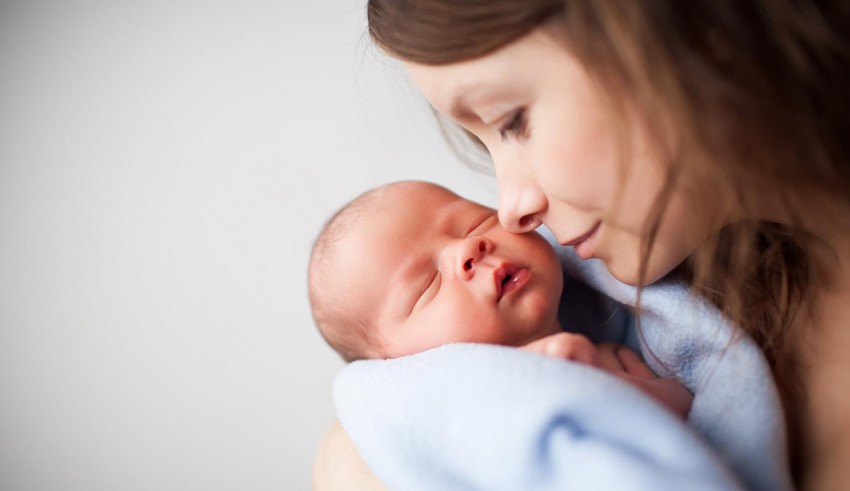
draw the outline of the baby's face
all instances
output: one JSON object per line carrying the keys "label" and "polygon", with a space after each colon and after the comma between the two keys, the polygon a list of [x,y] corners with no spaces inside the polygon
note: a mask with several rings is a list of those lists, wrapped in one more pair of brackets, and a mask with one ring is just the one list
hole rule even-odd
{"label": "baby's face", "polygon": [[357,309],[371,319],[372,334],[382,347],[378,354],[391,358],[419,352],[450,342],[475,342],[519,346],[560,331],[557,312],[562,286],[562,271],[552,247],[537,233],[519,235],[508,232],[500,226],[495,210],[468,201],[440,187],[424,183],[405,183],[391,188],[379,198],[378,210],[359,217],[341,244],[336,273]]}

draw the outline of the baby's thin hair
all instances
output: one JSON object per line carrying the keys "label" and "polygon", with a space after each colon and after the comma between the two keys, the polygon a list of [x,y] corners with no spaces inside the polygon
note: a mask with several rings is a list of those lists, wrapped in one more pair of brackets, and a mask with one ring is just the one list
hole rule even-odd
{"label": "baby's thin hair", "polygon": [[378,356],[379,348],[371,329],[372,323],[349,300],[345,294],[335,291],[336,284],[333,276],[334,260],[344,239],[360,218],[374,209],[377,200],[394,183],[369,190],[356,197],[335,213],[327,222],[320,232],[312,248],[308,271],[308,290],[312,313],[319,332],[328,344],[347,362]]}

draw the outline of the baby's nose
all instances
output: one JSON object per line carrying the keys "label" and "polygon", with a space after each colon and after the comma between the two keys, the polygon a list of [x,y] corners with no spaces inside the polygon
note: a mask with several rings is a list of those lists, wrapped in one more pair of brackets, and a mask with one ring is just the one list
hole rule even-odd
{"label": "baby's nose", "polygon": [[460,240],[457,249],[457,254],[455,260],[456,269],[459,276],[464,279],[469,279],[473,277],[477,266],[480,262],[482,258],[492,250],[492,243],[487,239],[483,237],[469,237]]}

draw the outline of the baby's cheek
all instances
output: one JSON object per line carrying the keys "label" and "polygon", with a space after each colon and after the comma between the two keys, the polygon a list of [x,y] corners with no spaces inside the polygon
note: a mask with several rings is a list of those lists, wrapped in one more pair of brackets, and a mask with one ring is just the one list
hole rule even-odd
{"label": "baby's cheek", "polygon": [[[551,288],[539,288],[523,299],[524,303],[524,314],[533,324],[536,329],[546,329],[550,326],[556,324],[560,297],[556,296],[551,293]],[[554,334],[562,331],[558,330],[547,334]]]}

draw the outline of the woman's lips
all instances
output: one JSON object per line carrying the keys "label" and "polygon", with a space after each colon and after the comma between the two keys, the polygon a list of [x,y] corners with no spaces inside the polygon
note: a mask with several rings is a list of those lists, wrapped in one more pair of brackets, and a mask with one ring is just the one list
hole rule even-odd
{"label": "woman's lips", "polygon": [[527,268],[510,265],[505,265],[497,270],[494,278],[496,283],[497,293],[497,302],[507,295],[519,290],[529,281],[531,274]]}
{"label": "woman's lips", "polygon": [[583,259],[588,259],[593,256],[594,250],[594,241],[592,240],[595,236],[601,224],[601,221],[597,221],[587,232],[580,236],[567,242],[562,243],[563,246],[573,246],[575,249],[577,254]]}

